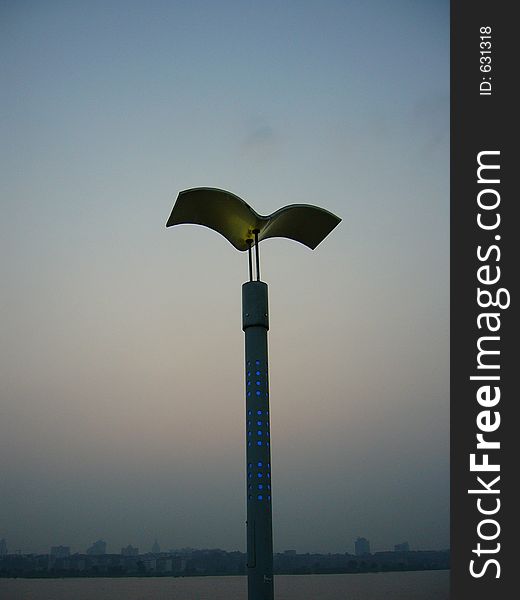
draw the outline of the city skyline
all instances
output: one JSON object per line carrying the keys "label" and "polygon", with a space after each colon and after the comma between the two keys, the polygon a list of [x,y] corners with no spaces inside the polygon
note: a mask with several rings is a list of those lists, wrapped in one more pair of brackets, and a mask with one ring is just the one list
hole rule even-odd
{"label": "city skyline", "polygon": [[147,547],[148,539],[175,540],[178,546],[245,548],[243,348],[239,290],[248,277],[247,258],[214,233],[191,226],[168,232],[164,224],[179,190],[200,186],[224,188],[246,199],[263,215],[291,203],[316,204],[342,217],[342,222],[316,254],[288,240],[270,240],[262,246],[262,278],[269,284],[274,548],[334,553],[362,532],[374,548],[390,548],[406,539],[413,548],[444,549],[449,539],[449,2],[349,1],[279,3],[124,1],[29,2],[6,2],[0,7],[2,72],[2,158],[0,239],[2,290],[0,378],[0,471],[3,477],[0,504],[0,535],[11,547],[41,551],[62,543],[84,549],[103,533],[113,547]]}
{"label": "city skyline", "polygon": [[[113,548],[103,537],[83,549],[63,544],[51,546],[45,554],[54,555],[61,558],[75,554],[89,554],[93,555],[116,554],[131,556],[146,554],[153,554],[188,553],[192,551],[215,550],[223,550],[229,552],[237,551],[245,553],[245,549],[225,549],[218,546],[214,548],[198,548],[190,546],[176,548],[167,544],[163,551],[155,538],[149,548],[141,551],[139,547],[129,543],[118,550]],[[374,550],[370,548],[370,540],[359,536],[350,543],[351,549],[345,549],[344,553],[360,556],[381,552],[406,552],[413,551],[418,552],[431,551],[427,548],[411,548],[407,541],[394,544],[392,548],[379,548]],[[24,552],[20,549],[10,550],[6,540],[2,538],[0,542],[0,556],[15,554],[39,554],[28,550]],[[280,554],[287,554],[296,553],[295,549],[284,549],[276,552]],[[104,544],[102,552],[92,551],[100,542]],[[311,552],[303,550],[303,554]],[[440,550],[449,550],[448,547]]]}

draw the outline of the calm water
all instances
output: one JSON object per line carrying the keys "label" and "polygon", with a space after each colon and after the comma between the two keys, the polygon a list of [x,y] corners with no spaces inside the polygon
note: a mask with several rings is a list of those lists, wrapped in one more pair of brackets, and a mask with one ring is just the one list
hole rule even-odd
{"label": "calm water", "polygon": [[[103,578],[46,580],[42,579],[0,579],[0,600],[246,600],[246,577],[196,577],[190,578],[127,578],[115,579]],[[447,600],[449,596],[449,571],[422,571],[416,572],[367,574],[277,576],[275,580],[275,600]]]}

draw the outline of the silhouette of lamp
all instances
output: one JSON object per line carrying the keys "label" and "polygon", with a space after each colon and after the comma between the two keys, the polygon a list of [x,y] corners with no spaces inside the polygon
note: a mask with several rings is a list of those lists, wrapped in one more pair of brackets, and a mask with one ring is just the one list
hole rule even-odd
{"label": "silhouette of lamp", "polygon": [[[196,224],[208,227],[223,235],[238,251],[248,251],[249,281],[242,285],[242,300],[243,328],[245,335],[246,407],[247,523],[247,554],[248,600],[274,600],[273,568],[272,513],[272,492],[270,446],[267,332],[269,328],[267,284],[260,280],[259,242],[268,238],[281,237],[297,241],[313,249],[338,225],[341,219],[324,209],[311,205],[297,204],[284,207],[267,216],[258,215],[244,200],[229,192],[213,188],[194,188],[180,192],[166,226],[185,224]],[[253,280],[253,265],[252,246],[255,246],[256,280]]]}

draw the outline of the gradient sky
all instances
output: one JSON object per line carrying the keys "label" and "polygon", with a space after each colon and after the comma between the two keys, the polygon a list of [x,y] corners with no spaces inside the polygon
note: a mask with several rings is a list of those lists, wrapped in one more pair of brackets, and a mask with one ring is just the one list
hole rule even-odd
{"label": "gradient sky", "polygon": [[187,546],[245,550],[245,424],[241,285],[247,278],[247,257],[214,232],[197,226],[164,228],[178,191],[189,187],[210,186],[231,190],[265,215],[290,202],[319,204],[344,220],[315,252],[288,240],[269,240],[262,245],[262,278],[270,285],[270,336],[274,550],[352,552],[355,536],[367,536],[374,552],[407,540],[412,549],[441,549],[449,546],[449,325],[448,318],[449,4],[447,0],[297,1],[60,1],[0,0],[1,158],[0,538],[5,537],[10,550],[47,551],[50,545],[65,544],[80,552],[101,536],[114,553],[129,542],[147,551],[156,536],[163,549]]}

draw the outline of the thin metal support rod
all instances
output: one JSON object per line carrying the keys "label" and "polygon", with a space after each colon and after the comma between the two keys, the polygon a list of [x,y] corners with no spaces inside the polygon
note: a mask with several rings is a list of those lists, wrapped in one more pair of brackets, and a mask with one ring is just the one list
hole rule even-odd
{"label": "thin metal support rod", "polygon": [[253,232],[255,236],[256,260],[256,277],[257,281],[260,281],[260,266],[259,253],[259,249],[258,234],[259,232],[260,231],[256,230]]}
{"label": "thin metal support rod", "polygon": [[253,281],[253,269],[252,250],[252,246],[253,240],[249,239],[247,240],[248,248],[248,253],[249,273],[249,281]]}

